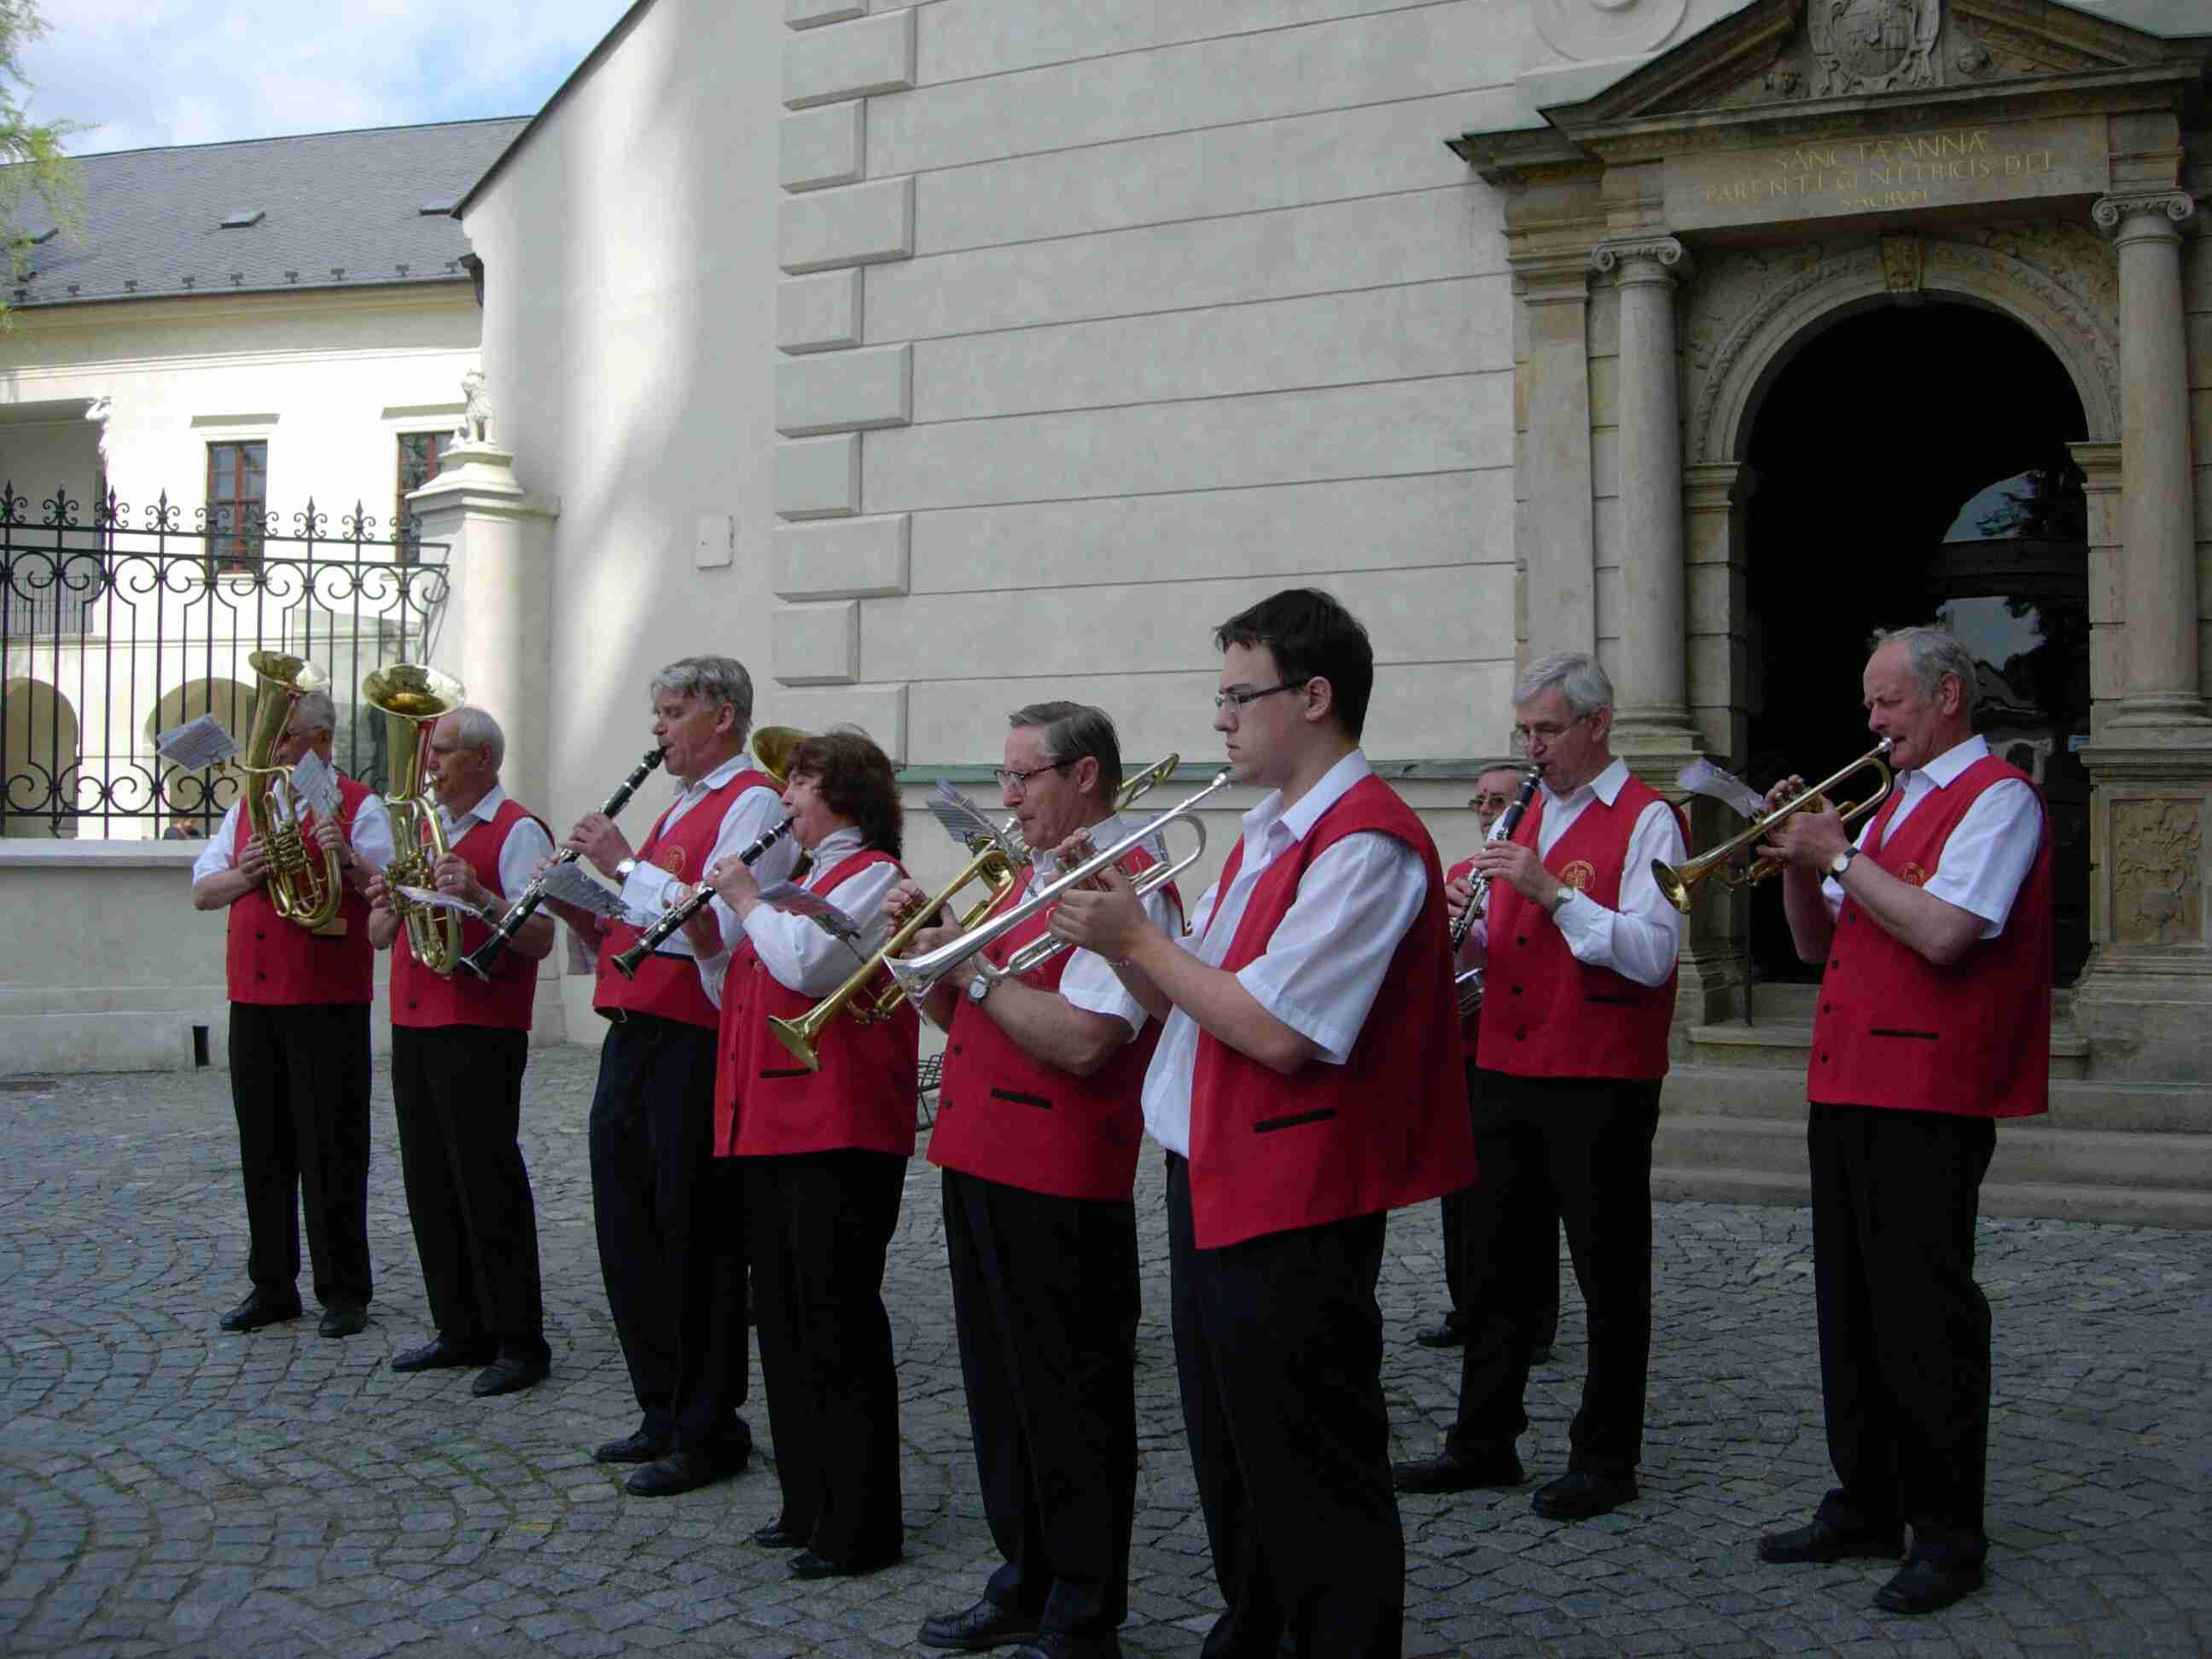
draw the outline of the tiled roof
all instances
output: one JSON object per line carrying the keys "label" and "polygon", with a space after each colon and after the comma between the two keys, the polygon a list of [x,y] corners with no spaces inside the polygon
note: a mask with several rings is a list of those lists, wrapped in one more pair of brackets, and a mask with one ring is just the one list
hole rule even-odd
{"label": "tiled roof", "polygon": [[[77,158],[87,210],[81,233],[58,234],[27,250],[33,276],[15,285],[9,301],[19,309],[140,297],[466,281],[460,262],[468,244],[451,208],[528,123],[523,117],[118,152]],[[33,200],[24,219],[32,234],[49,228]],[[225,219],[252,222],[225,229]]]}

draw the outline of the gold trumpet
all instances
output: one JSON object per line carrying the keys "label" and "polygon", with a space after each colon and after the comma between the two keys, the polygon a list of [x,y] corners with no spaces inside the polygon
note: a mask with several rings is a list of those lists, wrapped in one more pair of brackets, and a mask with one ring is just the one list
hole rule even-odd
{"label": "gold trumpet", "polygon": [[388,902],[404,925],[410,951],[418,964],[441,975],[450,975],[461,957],[461,924],[458,913],[428,907],[404,897],[401,886],[430,887],[435,864],[450,850],[435,806],[423,792],[430,738],[436,720],[464,705],[466,693],[460,682],[426,665],[398,663],[368,675],[362,686],[363,699],[386,716],[388,768],[386,800],[395,852],[384,873]]}
{"label": "gold trumpet", "polygon": [[1887,762],[1894,744],[1885,738],[1873,750],[1810,788],[1759,816],[1728,840],[1674,867],[1655,859],[1650,868],[1662,890],[1680,912],[1689,914],[1695,887],[1716,874],[1724,886],[1735,887],[1762,881],[1782,867],[1780,861],[1770,856],[1759,858],[1744,868],[1735,867],[1734,860],[1743,852],[1767,839],[1775,827],[1796,812],[1822,808],[1826,794],[1860,771],[1870,769],[1877,775],[1877,786],[1864,799],[1843,805],[1838,811],[1846,826],[1862,821],[1880,806],[1893,786],[1893,775]]}
{"label": "gold trumpet", "polygon": [[[300,700],[328,685],[327,675],[307,659],[274,652],[252,653],[247,660],[258,678],[258,690],[253,721],[240,768],[248,780],[241,809],[254,837],[268,848],[271,862],[268,884],[271,902],[281,916],[313,933],[343,933],[346,926],[336,920],[343,887],[337,854],[308,845],[295,812],[278,809],[289,802],[291,769],[274,763],[274,752]],[[268,779],[265,788],[251,780]]]}

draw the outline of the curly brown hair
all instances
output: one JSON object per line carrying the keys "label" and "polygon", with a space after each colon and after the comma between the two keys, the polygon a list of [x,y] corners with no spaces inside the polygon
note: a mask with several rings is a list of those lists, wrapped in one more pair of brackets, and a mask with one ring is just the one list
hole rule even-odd
{"label": "curly brown hair", "polygon": [[805,738],[796,749],[790,763],[790,774],[814,779],[823,801],[831,811],[855,823],[862,831],[866,845],[898,858],[902,848],[903,812],[893,766],[885,752],[863,732],[853,727],[842,727]]}

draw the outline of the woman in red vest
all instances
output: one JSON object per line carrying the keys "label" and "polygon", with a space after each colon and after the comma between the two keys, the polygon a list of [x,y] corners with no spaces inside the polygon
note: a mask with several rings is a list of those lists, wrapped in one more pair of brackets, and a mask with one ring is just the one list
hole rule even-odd
{"label": "woman in red vest", "polygon": [[[915,1134],[917,1017],[905,1004],[888,1020],[866,1022],[849,1012],[832,1019],[817,1039],[818,1070],[804,1066],[769,1030],[771,1018],[798,1019],[836,988],[889,938],[883,899],[900,878],[902,815],[892,766],[882,750],[859,731],[840,730],[809,738],[796,751],[782,799],[806,862],[801,881],[860,925],[857,939],[836,939],[811,921],[763,903],[751,870],[732,860],[716,864],[707,878],[744,927],[744,939],[725,956],[718,923],[702,911],[690,933],[720,1015],[714,1153],[743,1160],[756,1323],[783,1503],[778,1520],[752,1534],[756,1544],[796,1549],[789,1571],[800,1579],[863,1573],[897,1560],[902,1552],[896,1378],[881,1282]],[[890,980],[884,975],[854,1000],[864,1007]]]}

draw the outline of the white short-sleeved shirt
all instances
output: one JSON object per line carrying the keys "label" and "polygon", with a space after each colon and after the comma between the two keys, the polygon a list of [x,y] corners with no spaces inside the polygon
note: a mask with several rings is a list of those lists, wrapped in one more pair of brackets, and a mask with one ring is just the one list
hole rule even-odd
{"label": "white short-sleeved shirt", "polygon": [[[356,857],[380,872],[389,864],[393,850],[389,815],[382,796],[372,793],[364,798],[351,821],[348,836]],[[228,809],[208,843],[196,859],[191,871],[194,883],[235,866],[240,804],[234,802]],[[289,817],[280,798],[279,812]]]}
{"label": "white short-sleeved shirt", "polygon": [[[1983,920],[1982,939],[1999,937],[2042,842],[2044,807],[2032,787],[2018,778],[2005,778],[1981,792],[1946,840],[1941,861],[1923,890]],[[1955,781],[1966,770],[1991,752],[1984,738],[1976,734],[1895,781],[1902,796],[1887,829],[1893,835],[1923,799]],[[1830,878],[1821,886],[1832,918],[1838,915],[1845,894],[1841,885]],[[1880,811],[1863,823],[1856,843],[1865,848]]]}
{"label": "white short-sleeved shirt", "polygon": [[[1347,1060],[1401,939],[1425,902],[1427,874],[1419,854],[1390,835],[1364,831],[1341,839],[1307,866],[1296,897],[1263,953],[1237,973],[1239,981],[1263,1008],[1316,1046],[1324,1064]],[[1217,880],[1191,912],[1192,933],[1178,941],[1206,964],[1218,968],[1231,945],[1261,874],[1310,833],[1325,811],[1372,772],[1363,752],[1354,749],[1286,811],[1279,790],[1265,798],[1243,818],[1243,854],[1236,882],[1224,891]],[[1170,1011],[1146,1077],[1142,1097],[1146,1130],[1167,1150],[1188,1156],[1191,1097],[1200,1027],[1180,1008]]]}
{"label": "white short-sleeved shirt", "polygon": [[[504,897],[513,899],[528,884],[537,866],[552,854],[553,845],[548,830],[533,817],[526,816],[513,825],[501,846],[497,871],[499,890]],[[496,783],[466,811],[453,818],[441,805],[436,810],[450,849],[478,822],[490,823],[507,799],[501,787]]]}

